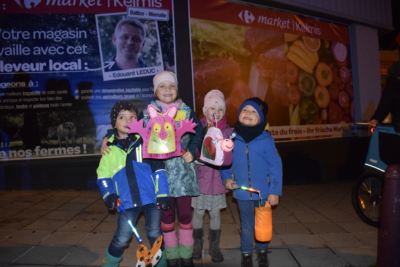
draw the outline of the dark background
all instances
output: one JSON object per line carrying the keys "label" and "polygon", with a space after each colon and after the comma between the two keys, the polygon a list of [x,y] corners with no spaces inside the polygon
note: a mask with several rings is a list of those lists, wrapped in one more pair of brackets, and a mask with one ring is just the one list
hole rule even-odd
{"label": "dark background", "polygon": [[392,0],[392,15],[394,31],[382,34],[379,37],[379,49],[382,50],[393,50],[400,49],[400,44],[397,43],[395,39],[398,34],[400,34],[400,0]]}

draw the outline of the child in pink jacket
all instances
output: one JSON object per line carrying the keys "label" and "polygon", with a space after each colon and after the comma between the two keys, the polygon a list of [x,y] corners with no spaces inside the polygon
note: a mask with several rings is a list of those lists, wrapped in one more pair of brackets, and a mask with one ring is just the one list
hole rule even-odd
{"label": "child in pink jacket", "polygon": [[[192,198],[192,207],[194,208],[193,223],[193,233],[194,243],[192,259],[201,259],[203,246],[203,218],[206,210],[209,210],[210,220],[209,243],[209,252],[213,262],[222,262],[224,259],[219,247],[221,230],[220,227],[221,223],[220,214],[220,210],[227,207],[225,194],[227,191],[222,183],[220,172],[221,167],[208,164],[202,162],[196,161],[196,171],[200,192],[200,196]],[[228,138],[232,134],[232,130],[226,122],[226,106],[223,93],[218,90],[212,90],[205,95],[203,111],[204,116],[201,120],[205,134],[210,126],[217,126],[221,131],[224,138]]]}

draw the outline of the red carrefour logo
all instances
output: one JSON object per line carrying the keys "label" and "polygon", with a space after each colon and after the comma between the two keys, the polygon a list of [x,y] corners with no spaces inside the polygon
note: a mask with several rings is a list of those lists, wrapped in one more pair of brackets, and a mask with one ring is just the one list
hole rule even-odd
{"label": "red carrefour logo", "polygon": [[253,22],[255,18],[253,14],[249,11],[247,10],[243,10],[238,14],[240,15],[238,15],[241,20],[246,23],[249,24]]}
{"label": "red carrefour logo", "polygon": [[31,8],[35,8],[42,0],[14,0],[16,3],[22,7],[29,9]]}

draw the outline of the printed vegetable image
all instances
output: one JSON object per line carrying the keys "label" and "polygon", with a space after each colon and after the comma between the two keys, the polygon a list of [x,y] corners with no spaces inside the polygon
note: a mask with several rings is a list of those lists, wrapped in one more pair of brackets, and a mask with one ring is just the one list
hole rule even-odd
{"label": "printed vegetable image", "polygon": [[282,106],[289,106],[289,94],[288,90],[289,90],[287,82],[286,74],[284,75],[278,79],[274,80],[271,84],[271,88],[274,100],[280,104]]}
{"label": "printed vegetable image", "polygon": [[[270,27],[264,28],[250,24],[241,25],[191,18],[191,31],[196,111],[199,117],[203,116],[202,108],[205,94],[210,90],[216,88],[225,94],[227,109],[233,111],[226,114],[227,122],[232,124],[238,119],[235,111],[245,99],[256,96],[268,103],[269,107],[268,116],[268,121],[271,127],[298,126],[313,124],[331,124],[354,121],[353,107],[350,105],[353,101],[352,67],[347,33],[340,34],[337,28],[333,29],[333,34],[326,40],[320,38],[328,38],[325,28],[323,35],[310,31],[301,31],[290,29],[286,32]],[[337,133],[318,135],[309,135],[313,138],[333,136]],[[302,134],[294,133],[290,138],[309,138]],[[211,158],[213,152],[210,143],[205,149]]]}
{"label": "printed vegetable image", "polygon": [[325,121],[328,119],[328,113],[327,109],[322,109],[321,112],[321,118],[324,122]]}
{"label": "printed vegetable image", "polygon": [[329,92],[330,98],[334,100],[338,99],[340,90],[339,87],[340,86],[336,83],[331,83],[328,90]]}
{"label": "printed vegetable image", "polygon": [[299,90],[297,86],[295,85],[291,85],[289,88],[289,102],[294,105],[295,105],[300,101],[301,95]]}
{"label": "printed vegetable image", "polygon": [[354,95],[352,87],[352,81],[350,78],[349,80],[346,84],[345,87],[346,91],[349,95],[349,96],[352,100],[354,97]]}
{"label": "printed vegetable image", "polygon": [[325,108],[329,105],[330,99],[329,92],[327,88],[322,86],[318,85],[315,90],[314,93],[315,99],[317,104],[319,108]]}
{"label": "printed vegetable image", "polygon": [[290,120],[290,124],[291,126],[296,125],[300,125],[300,117],[299,113],[300,105],[295,105],[295,107],[293,110],[294,105],[293,104],[289,106]]}
{"label": "printed vegetable image", "polygon": [[338,67],[334,67],[332,70],[332,72],[333,82],[339,85],[340,84],[342,83],[340,76],[339,68]]}
{"label": "printed vegetable image", "polygon": [[336,124],[341,122],[344,116],[344,112],[342,108],[335,102],[334,101],[330,101],[328,109],[329,109],[329,122],[332,124]]}
{"label": "printed vegetable image", "polygon": [[321,40],[317,38],[307,37],[308,36],[303,36],[303,40],[305,44],[310,51],[318,51],[318,48],[319,50],[321,44]]}
{"label": "printed vegetable image", "polygon": [[291,42],[299,38],[300,36],[300,35],[288,33],[284,33],[284,41],[287,42]]}
{"label": "printed vegetable image", "polygon": [[312,51],[306,46],[304,42],[300,40],[296,40],[293,44],[293,45],[301,47],[303,50],[312,61],[313,63],[314,68],[315,66],[319,61],[319,57],[317,52],[313,51]]}
{"label": "printed vegetable image", "polygon": [[299,74],[298,87],[301,93],[308,97],[313,95],[315,87],[316,87],[316,81],[313,75],[310,74],[305,72],[303,72]]}
{"label": "printed vegetable image", "polygon": [[319,62],[316,69],[315,74],[317,80],[319,84],[320,85],[325,87],[331,84],[333,79],[331,67],[327,64],[323,62]]}
{"label": "printed vegetable image", "polygon": [[341,67],[339,70],[340,78],[343,83],[345,83],[350,79],[350,75],[349,70],[345,67]]}
{"label": "printed vegetable image", "polygon": [[287,54],[287,58],[293,62],[298,66],[305,71],[309,73],[313,73],[313,70],[311,66],[296,54],[294,52],[290,51]]}
{"label": "printed vegetable image", "polygon": [[311,74],[312,74],[316,64],[317,64],[318,60],[318,56],[317,52],[313,51],[310,51],[310,49],[306,47],[306,46],[303,41],[302,41],[298,39],[290,46],[289,51],[287,54],[287,58],[297,65],[299,67],[305,71]]}
{"label": "printed vegetable image", "polygon": [[349,107],[350,101],[349,95],[344,91],[341,91],[339,94],[339,98],[338,96],[340,106],[344,108]]}
{"label": "printed vegetable image", "polygon": [[347,56],[347,50],[346,46],[342,43],[337,42],[333,42],[332,45],[332,53],[335,59],[339,62],[343,62],[346,60]]}
{"label": "printed vegetable image", "polygon": [[302,119],[306,122],[311,124],[315,122],[317,119],[319,115],[319,109],[317,105],[314,101],[309,98],[307,98],[303,100],[300,105],[300,115]]}
{"label": "printed vegetable image", "polygon": [[299,73],[299,69],[298,68],[293,62],[289,61],[286,63],[287,71],[287,80],[289,83],[293,83],[297,82],[298,77]]}

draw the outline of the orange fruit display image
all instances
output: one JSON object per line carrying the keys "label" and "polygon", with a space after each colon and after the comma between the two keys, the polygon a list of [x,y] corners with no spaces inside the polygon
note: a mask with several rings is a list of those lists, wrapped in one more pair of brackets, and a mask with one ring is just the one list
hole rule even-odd
{"label": "orange fruit display image", "polygon": [[321,40],[317,38],[315,38],[303,36],[303,39],[304,43],[309,50],[312,51],[318,51],[318,48],[319,50],[321,44]]}

